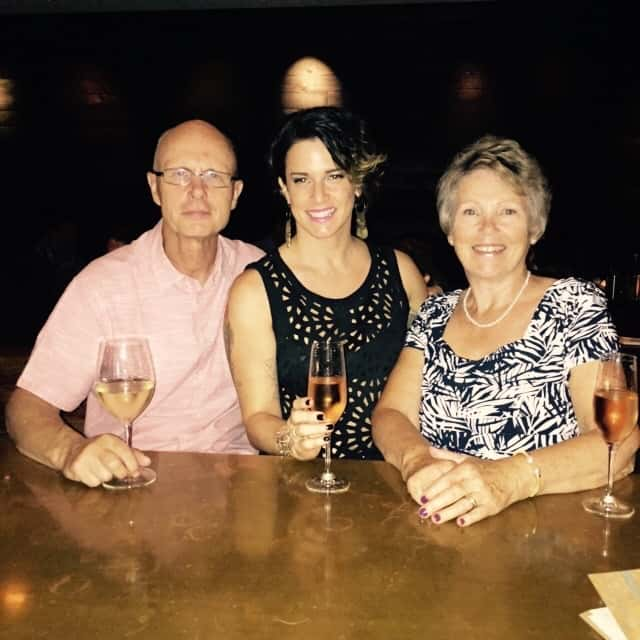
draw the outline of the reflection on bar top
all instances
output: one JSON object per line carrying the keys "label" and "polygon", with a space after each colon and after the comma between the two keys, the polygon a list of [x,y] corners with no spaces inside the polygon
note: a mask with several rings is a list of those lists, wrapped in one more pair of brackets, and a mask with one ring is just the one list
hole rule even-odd
{"label": "reflection on bar top", "polygon": [[640,338],[638,337],[634,337],[620,336],[619,339],[619,343],[623,346],[640,346]]}

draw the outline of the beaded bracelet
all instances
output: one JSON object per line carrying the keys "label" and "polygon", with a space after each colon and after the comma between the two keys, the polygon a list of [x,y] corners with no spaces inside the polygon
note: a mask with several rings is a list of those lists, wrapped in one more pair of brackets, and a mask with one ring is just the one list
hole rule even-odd
{"label": "beaded bracelet", "polygon": [[287,456],[291,455],[292,436],[291,431],[290,425],[286,422],[284,428],[275,433],[275,438],[279,456]]}
{"label": "beaded bracelet", "polygon": [[535,462],[532,456],[528,452],[524,451],[520,451],[515,455],[523,455],[530,467],[532,472],[535,479],[535,486],[532,492],[530,493],[529,498],[535,497],[540,491],[542,486],[542,473],[539,467]]}

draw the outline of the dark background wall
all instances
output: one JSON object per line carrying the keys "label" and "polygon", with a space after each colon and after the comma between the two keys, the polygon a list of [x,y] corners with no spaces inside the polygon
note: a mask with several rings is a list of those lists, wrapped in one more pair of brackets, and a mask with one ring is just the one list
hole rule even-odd
{"label": "dark background wall", "polygon": [[[347,104],[367,118],[389,162],[381,195],[372,212],[372,239],[401,245],[408,236],[422,241],[424,265],[453,286],[461,282],[460,274],[435,222],[434,184],[453,153],[487,131],[516,138],[542,162],[555,192],[551,223],[535,254],[541,271],[594,277],[607,272],[613,263],[629,261],[638,249],[638,168],[639,151],[637,54],[632,47],[632,20],[615,3],[593,2],[302,3],[241,3],[237,9],[205,3],[164,3],[183,10],[155,10],[151,3],[128,4],[136,11],[104,11],[110,3],[77,5],[58,3],[22,3],[20,10],[5,2],[0,20],[0,200],[3,223],[0,250],[5,296],[0,343],[29,342],[72,273],[101,252],[109,233],[134,235],[155,223],[158,213],[148,196],[145,177],[158,133],[181,120],[200,116],[222,127],[236,142],[246,188],[227,234],[257,243],[267,237],[283,211],[263,163],[269,140],[280,119],[280,86],[287,68],[302,56],[316,56],[330,66],[340,80]],[[54,269],[48,261],[53,249],[62,257]]]}

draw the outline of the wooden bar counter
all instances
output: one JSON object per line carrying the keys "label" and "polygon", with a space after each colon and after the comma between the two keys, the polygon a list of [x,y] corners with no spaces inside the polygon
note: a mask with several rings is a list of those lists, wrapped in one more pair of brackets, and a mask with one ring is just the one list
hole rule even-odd
{"label": "wooden bar counter", "polygon": [[[151,454],[159,480],[148,488],[124,492],[85,488],[18,454],[7,437],[0,437],[0,638],[69,640],[137,638],[206,640],[211,639],[301,638],[305,640],[398,639],[596,639],[596,634],[577,617],[581,611],[603,605],[586,574],[640,567],[640,513],[627,522],[610,522],[584,512],[580,503],[585,494],[541,497],[515,505],[503,513],[463,531],[450,522],[440,526],[418,522],[417,507],[407,497],[395,469],[383,462],[335,462],[335,469],[352,480],[350,492],[336,496],[314,495],[304,489],[304,480],[318,467],[276,457],[175,453]],[[617,492],[640,508],[640,477],[634,476],[616,484]]]}

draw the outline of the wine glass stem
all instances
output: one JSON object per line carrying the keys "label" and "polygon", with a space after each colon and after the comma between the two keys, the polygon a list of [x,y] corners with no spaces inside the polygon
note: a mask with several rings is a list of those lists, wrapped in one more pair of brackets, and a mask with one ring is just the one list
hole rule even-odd
{"label": "wine glass stem", "polygon": [[125,422],[124,425],[124,440],[131,449],[132,447],[132,423],[130,422]]}
{"label": "wine glass stem", "polygon": [[331,460],[331,444],[330,440],[325,443],[324,452],[324,468],[323,479],[329,480],[333,480],[333,475],[330,470]]}
{"label": "wine glass stem", "polygon": [[613,474],[614,464],[613,466],[615,451],[613,443],[607,443],[608,449],[608,466],[607,487],[606,492],[603,498],[603,502],[613,502]]}

